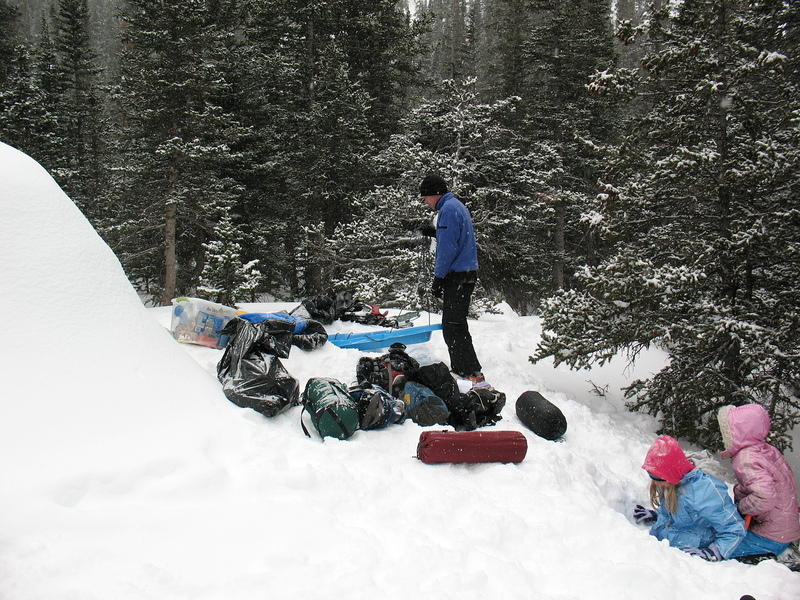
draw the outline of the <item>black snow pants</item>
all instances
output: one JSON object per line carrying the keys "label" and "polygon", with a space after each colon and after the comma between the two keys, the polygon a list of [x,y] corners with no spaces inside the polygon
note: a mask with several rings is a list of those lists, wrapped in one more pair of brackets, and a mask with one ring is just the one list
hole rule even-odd
{"label": "black snow pants", "polygon": [[467,323],[467,316],[472,294],[477,281],[477,274],[475,270],[465,272],[451,272],[444,278],[443,295],[443,311],[442,316],[443,336],[448,348],[452,371],[464,377],[480,371],[482,367],[477,358]]}

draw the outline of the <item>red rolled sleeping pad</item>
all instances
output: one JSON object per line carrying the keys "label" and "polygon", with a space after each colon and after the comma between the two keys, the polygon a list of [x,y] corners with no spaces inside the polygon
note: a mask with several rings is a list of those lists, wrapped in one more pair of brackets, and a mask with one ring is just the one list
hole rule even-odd
{"label": "red rolled sleeping pad", "polygon": [[426,464],[447,463],[485,463],[489,462],[518,463],[524,459],[527,451],[527,441],[524,435],[517,431],[505,430],[501,431],[473,431],[465,432],[443,431],[425,431],[420,434],[416,457]]}

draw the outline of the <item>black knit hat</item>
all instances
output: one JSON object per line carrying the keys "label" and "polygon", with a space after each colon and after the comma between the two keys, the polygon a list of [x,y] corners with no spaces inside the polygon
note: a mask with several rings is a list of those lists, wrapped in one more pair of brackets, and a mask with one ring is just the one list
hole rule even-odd
{"label": "black knit hat", "polygon": [[425,177],[420,184],[420,195],[422,196],[445,195],[448,191],[447,184],[443,178],[436,174],[432,174]]}

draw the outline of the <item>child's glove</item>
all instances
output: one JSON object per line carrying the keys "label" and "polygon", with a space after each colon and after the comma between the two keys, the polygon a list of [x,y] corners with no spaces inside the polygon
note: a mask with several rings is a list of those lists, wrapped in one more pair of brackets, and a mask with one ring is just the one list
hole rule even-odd
{"label": "child's glove", "polygon": [[713,543],[707,548],[689,548],[684,551],[693,556],[698,556],[710,562],[715,562],[723,560],[723,558],[719,551],[718,547]]}
{"label": "child's glove", "polygon": [[633,510],[633,515],[634,519],[637,524],[644,524],[646,525],[655,522],[657,518],[657,514],[655,510],[647,509],[641,505],[637,504]]}

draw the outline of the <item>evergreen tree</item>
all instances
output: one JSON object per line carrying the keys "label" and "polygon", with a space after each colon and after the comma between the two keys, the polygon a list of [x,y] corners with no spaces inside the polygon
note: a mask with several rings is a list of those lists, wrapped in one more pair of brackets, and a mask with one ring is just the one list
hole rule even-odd
{"label": "evergreen tree", "polygon": [[202,246],[214,238],[214,229],[226,207],[235,207],[243,189],[227,172],[239,157],[233,149],[246,132],[234,116],[224,110],[222,98],[228,95],[230,85],[217,57],[226,55],[233,33],[213,4],[188,0],[165,3],[158,0],[130,0],[127,14],[121,74],[113,99],[118,124],[115,179],[109,198],[116,223],[105,231],[131,279],[166,305],[176,294],[193,292],[204,269],[207,250]]}
{"label": "evergreen tree", "polygon": [[524,45],[523,58],[528,66],[522,86],[524,121],[520,126],[532,143],[546,142],[556,149],[563,162],[564,170],[557,184],[557,191],[552,200],[553,213],[548,225],[554,240],[547,254],[552,266],[549,289],[559,289],[570,285],[571,274],[577,265],[596,260],[595,240],[581,218],[596,191],[596,183],[604,163],[593,149],[593,144],[608,143],[614,134],[615,113],[612,106],[587,92],[586,84],[594,72],[611,68],[615,60],[610,22],[610,2],[606,0],[555,2],[548,0],[539,0],[530,3],[531,13],[530,20],[536,23]]}
{"label": "evergreen tree", "polygon": [[3,141],[23,151],[41,163],[45,168],[52,169],[60,160],[60,152],[63,148],[64,142],[59,133],[59,124],[53,109],[52,100],[41,85],[42,81],[36,68],[37,62],[26,47],[18,46],[17,52],[10,65],[6,91],[0,91],[0,129]]}
{"label": "evergreen tree", "polygon": [[16,8],[7,0],[0,0],[0,91],[6,89],[9,72],[9,68],[16,53],[16,44],[15,33],[17,21],[19,14]]}
{"label": "evergreen tree", "polygon": [[68,152],[64,149],[70,144],[65,136],[60,109],[62,105],[61,100],[64,88],[60,73],[55,46],[51,37],[48,20],[43,13],[38,43],[33,53],[33,84],[36,90],[36,98],[40,106],[37,126],[38,136],[32,134],[32,139],[39,138],[39,143],[33,145],[37,148],[31,154],[60,181],[66,178],[63,169]]}
{"label": "evergreen tree", "polygon": [[[384,103],[380,120],[372,109],[381,98],[371,96],[366,87],[378,94],[374,86],[375,74],[397,72],[377,65],[394,60],[386,54],[369,57],[356,41],[378,36],[376,9],[406,18],[393,7],[395,3],[350,1],[346,3],[262,0],[250,6],[244,51],[252,57],[242,79],[254,92],[242,94],[248,121],[256,134],[248,148],[253,153],[254,175],[247,185],[253,192],[248,201],[248,211],[257,219],[256,234],[263,264],[276,265],[270,270],[293,295],[318,293],[326,286],[315,253],[324,252],[325,233],[331,233],[337,224],[350,218],[350,201],[372,184],[367,160],[374,151],[376,136],[385,134],[386,124],[379,121],[392,115],[391,129],[397,128],[395,109]],[[402,79],[389,75],[382,84],[394,88]],[[368,35],[364,27],[371,23],[375,33]]]}
{"label": "evergreen tree", "polygon": [[234,225],[230,207],[221,207],[219,220],[215,223],[211,239],[202,245],[205,251],[204,265],[197,291],[210,300],[231,306],[240,301],[255,301],[255,295],[261,284],[262,275],[257,268],[258,260],[254,259],[246,263],[242,263],[241,228]]}
{"label": "evergreen tree", "polygon": [[414,87],[418,84],[419,68],[417,58],[421,51],[419,38],[422,31],[422,24],[410,21],[408,13],[397,0],[340,0],[331,6],[331,20],[325,24],[324,31],[335,37],[344,56],[350,80],[359,84],[360,88],[369,98],[366,115],[368,128],[378,141],[384,141],[393,133],[397,133],[397,122],[408,109]]}
{"label": "evergreen tree", "polygon": [[467,18],[467,5],[465,0],[428,0],[419,4],[418,13],[421,22],[427,29],[422,38],[422,42],[427,49],[425,71],[429,79],[426,84],[436,86],[442,80],[464,80],[474,68],[473,61],[470,61],[470,44],[466,36]]}
{"label": "evergreen tree", "polygon": [[241,158],[233,175],[244,188],[240,203],[243,254],[270,266],[263,283],[275,295],[297,297],[298,291],[294,255],[298,242],[299,221],[305,216],[305,207],[296,201],[297,189],[290,186],[297,180],[287,175],[303,166],[292,163],[292,152],[297,145],[309,143],[298,129],[296,116],[305,111],[304,98],[308,86],[298,65],[303,49],[300,27],[292,20],[286,3],[281,0],[255,0],[243,5],[241,43],[235,48],[230,73],[230,97],[228,106],[249,128],[234,147]]}
{"label": "evergreen tree", "polygon": [[376,168],[395,183],[391,186],[375,189],[358,204],[359,216],[351,223],[340,226],[330,243],[332,259],[341,274],[334,280],[345,286],[372,288],[371,296],[384,303],[431,302],[417,297],[418,282],[430,283],[426,254],[418,251],[407,225],[427,217],[417,192],[420,179],[429,172],[440,172],[471,210],[478,240],[483,296],[501,294],[517,308],[528,311],[535,300],[539,283],[537,277],[542,232],[536,226],[539,214],[548,209],[542,199],[552,193],[551,182],[560,169],[556,154],[543,145],[536,154],[521,151],[521,140],[510,130],[500,125],[506,113],[515,110],[514,102],[509,100],[484,105],[477,98],[476,83],[473,78],[462,85],[452,81],[443,82],[440,96],[415,109],[403,120],[402,128],[406,133],[393,136],[388,146],[376,159]]}
{"label": "evergreen tree", "polygon": [[580,274],[581,289],[562,292],[545,304],[542,316],[547,330],[534,359],[550,356],[575,368],[604,361],[625,348],[634,357],[643,348],[656,344],[669,352],[669,365],[651,378],[633,383],[626,391],[631,408],[660,416],[662,431],[713,447],[721,445],[714,415],[722,404],[762,403],[773,416],[773,442],[784,447],[790,443],[787,433],[800,419],[797,392],[800,387],[800,296],[797,275],[800,270],[800,220],[796,209],[798,153],[798,67],[796,29],[799,8],[792,3],[725,0],[685,0],[672,19],[666,9],[657,12],[645,30],[652,49],[645,59],[646,74],[625,70],[597,73],[593,84],[598,93],[646,96],[650,109],[633,117],[622,143],[609,149],[609,166],[592,220],[614,247],[613,255],[596,267],[586,267]]}
{"label": "evergreen tree", "polygon": [[490,66],[487,73],[488,81],[484,89],[494,90],[493,99],[514,96],[521,96],[527,70],[523,49],[531,27],[531,16],[526,6],[528,0],[486,0],[484,23],[486,22],[488,59]]}
{"label": "evergreen tree", "polygon": [[537,269],[541,296],[549,295],[553,290],[571,285],[573,269],[585,262],[596,262],[602,252],[597,239],[582,217],[591,202],[603,164],[594,145],[608,143],[615,134],[618,115],[614,107],[588,93],[586,85],[594,71],[609,69],[615,62],[611,24],[611,0],[570,0],[562,3],[549,0],[484,0],[473,5],[473,12],[481,8],[479,19],[483,26],[483,39],[475,31],[476,42],[472,44],[476,73],[482,78],[479,87],[487,99],[509,96],[519,96],[519,109],[503,124],[518,132],[531,148],[542,146],[556,151],[563,168],[557,181],[553,181],[552,193],[542,197],[547,207],[538,213],[538,219],[548,243],[541,247],[541,263],[548,266]]}
{"label": "evergreen tree", "polygon": [[[367,160],[372,147],[372,138],[366,122],[367,96],[348,79],[346,65],[333,44],[329,51],[319,56],[320,72],[326,75],[317,79],[313,95],[307,111],[300,118],[300,126],[311,143],[296,149],[297,165],[304,165],[303,169],[294,171],[297,194],[310,209],[311,222],[321,222],[329,235],[340,222],[350,219],[350,200],[366,187],[367,175]],[[307,293],[318,293],[325,288],[323,277],[315,262],[307,272]]]}
{"label": "evergreen tree", "polygon": [[57,172],[59,182],[68,194],[92,221],[103,184],[101,131],[102,127],[102,101],[99,94],[97,79],[100,70],[97,64],[97,56],[90,39],[89,14],[86,0],[59,0],[55,41],[55,52],[58,61],[61,99],[58,114],[66,142],[62,149],[63,159]]}

